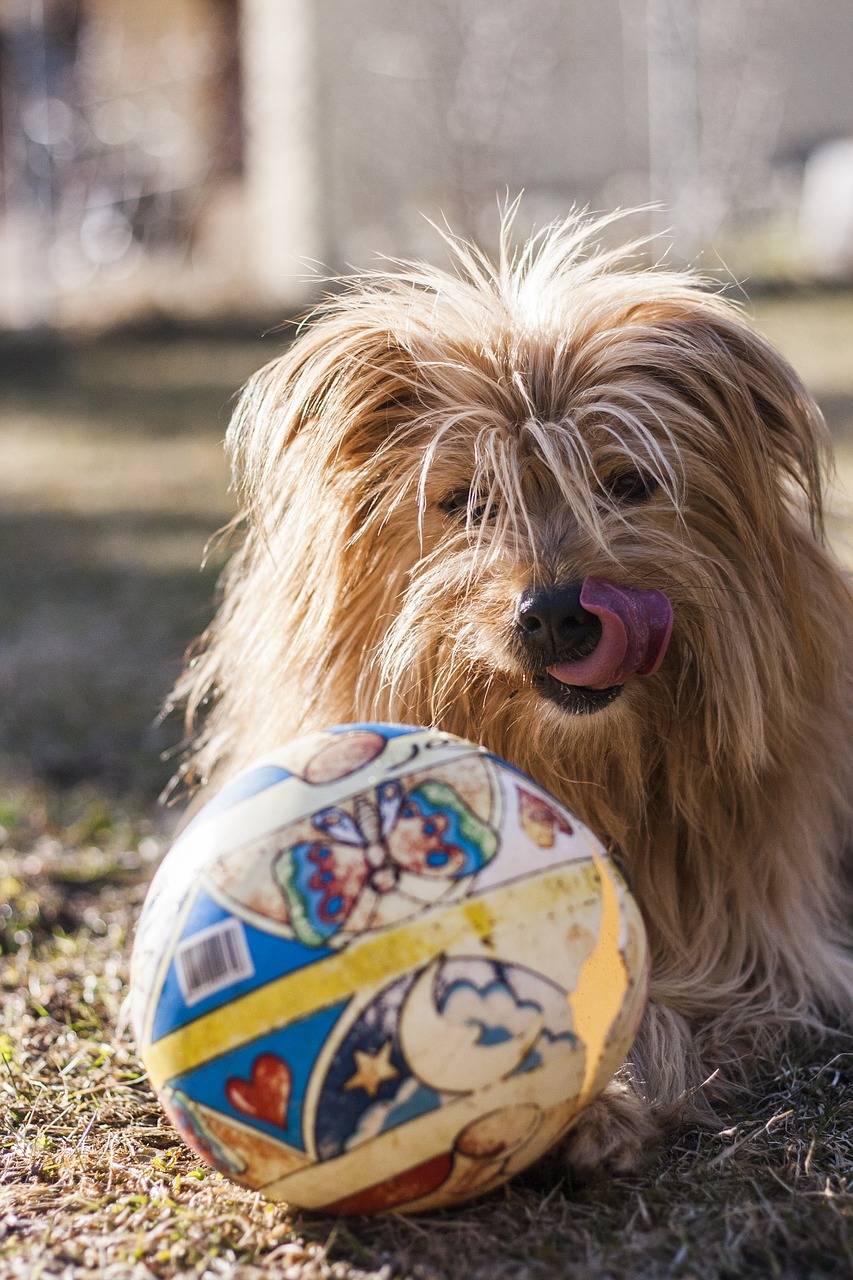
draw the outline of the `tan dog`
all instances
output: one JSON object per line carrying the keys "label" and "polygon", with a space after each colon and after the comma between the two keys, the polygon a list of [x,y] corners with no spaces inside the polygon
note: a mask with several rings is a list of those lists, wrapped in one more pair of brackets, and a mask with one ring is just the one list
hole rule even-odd
{"label": "tan dog", "polygon": [[206,720],[187,773],[195,782],[219,781],[294,734],[335,723],[379,719],[437,726],[476,740],[527,772],[581,815],[621,859],[646,919],[652,954],[651,998],[630,1066],[569,1135],[568,1156],[577,1169],[631,1168],[675,1114],[699,1116],[774,1056],[788,1031],[850,1021],[853,1003],[850,908],[841,865],[853,813],[853,610],[850,591],[822,543],[821,482],[828,444],[819,413],[790,366],[726,304],[683,275],[627,268],[591,244],[598,231],[575,221],[542,234],[515,260],[506,252],[497,268],[457,244],[458,273],[418,269],[357,281],[318,315],[285,356],[260,371],[247,387],[228,435],[247,533],[227,572],[221,609],[179,688],[193,722],[202,710]]}

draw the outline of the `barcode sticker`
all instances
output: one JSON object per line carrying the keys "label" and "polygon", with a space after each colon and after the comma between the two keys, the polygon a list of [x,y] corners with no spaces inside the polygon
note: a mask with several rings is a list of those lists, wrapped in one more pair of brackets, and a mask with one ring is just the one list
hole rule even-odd
{"label": "barcode sticker", "polygon": [[255,972],[243,926],[238,920],[231,918],[202,930],[183,941],[175,951],[175,961],[178,980],[185,1002],[189,1007],[239,981],[253,976]]}

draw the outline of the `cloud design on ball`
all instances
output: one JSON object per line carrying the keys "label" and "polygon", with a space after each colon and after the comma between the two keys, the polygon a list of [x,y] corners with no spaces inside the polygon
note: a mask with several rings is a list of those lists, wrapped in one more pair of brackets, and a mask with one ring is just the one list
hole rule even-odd
{"label": "cloud design on ball", "polygon": [[521,967],[467,958],[455,960],[437,960],[423,969],[414,982],[400,1012],[399,1039],[405,1057],[415,1075],[436,1092],[449,1094],[471,1092],[520,1070],[531,1070],[559,1054],[574,1054],[582,1049],[573,1031],[571,1011],[566,993],[554,984]]}

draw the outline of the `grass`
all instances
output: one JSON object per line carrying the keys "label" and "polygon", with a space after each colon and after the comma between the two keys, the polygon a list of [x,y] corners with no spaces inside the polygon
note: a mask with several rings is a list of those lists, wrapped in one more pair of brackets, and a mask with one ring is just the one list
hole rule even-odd
{"label": "grass", "polygon": [[362,1275],[419,1280],[462,1276],[514,1280],[567,1276],[612,1278],[768,1276],[788,1280],[812,1280],[853,1272],[853,1043],[780,1060],[757,1106],[736,1116],[722,1132],[688,1136],[645,1174],[584,1189],[570,1187],[554,1166],[535,1170],[480,1203],[428,1217],[341,1220],[291,1213],[229,1184],[200,1164],[179,1141],[148,1087],[124,1021],[128,944],[147,880],[166,839],[150,825],[106,808],[95,792],[83,787],[69,793],[24,783],[8,791],[0,869],[3,896],[0,973],[0,1275],[21,1280],[225,1276],[238,1280],[353,1280]]}
{"label": "grass", "polygon": [[231,516],[232,504],[221,443],[233,394],[250,370],[269,356],[263,343],[213,344],[102,341],[84,345],[9,353],[0,441],[4,461],[0,528],[0,750],[61,785],[96,777],[112,790],[151,798],[166,781],[172,767],[161,758],[179,736],[179,728],[156,724],[158,710],[180,668],[182,651],[208,621],[222,556],[215,546],[200,570],[210,536]]}
{"label": "grass", "polygon": [[[741,1275],[815,1280],[853,1273],[853,1042],[794,1047],[769,1076],[759,1102],[729,1116],[719,1132],[688,1135],[643,1175],[585,1188],[570,1186],[555,1165],[535,1169],[480,1203],[422,1219],[336,1220],[289,1213],[209,1173],[179,1141],[148,1087],[122,1013],[133,926],[153,867],[168,844],[176,819],[153,802],[170,772],[180,726],[155,724],[156,711],[179,667],[182,649],[209,618],[221,551],[199,572],[206,541],[232,510],[221,444],[232,394],[244,377],[282,344],[275,338],[262,342],[111,341],[17,353],[6,373],[0,485],[0,753],[4,760],[0,804],[0,1279],[137,1280],[183,1276],[243,1280],[353,1280],[365,1274],[388,1280],[516,1280],[569,1276],[593,1280],[732,1280]],[[853,492],[853,298],[839,293],[828,300],[768,300],[755,307],[758,322],[793,359],[821,399],[833,430],[842,482]]]}

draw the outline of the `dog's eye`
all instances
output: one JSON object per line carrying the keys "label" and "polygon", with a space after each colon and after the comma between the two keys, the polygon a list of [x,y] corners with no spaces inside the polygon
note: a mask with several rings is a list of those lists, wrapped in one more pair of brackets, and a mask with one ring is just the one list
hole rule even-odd
{"label": "dog's eye", "polygon": [[464,515],[467,510],[469,495],[467,490],[459,490],[451,493],[439,502],[439,509],[447,515],[456,516]]}
{"label": "dog's eye", "polygon": [[621,473],[612,478],[606,485],[609,495],[617,501],[627,505],[636,505],[647,501],[659,487],[659,483],[653,476],[634,470],[630,470]]}
{"label": "dog's eye", "polygon": [[466,520],[470,508],[470,517],[473,523],[481,523],[491,511],[491,506],[485,499],[471,501],[469,490],[459,490],[450,494],[438,504],[440,509],[446,514]]}

